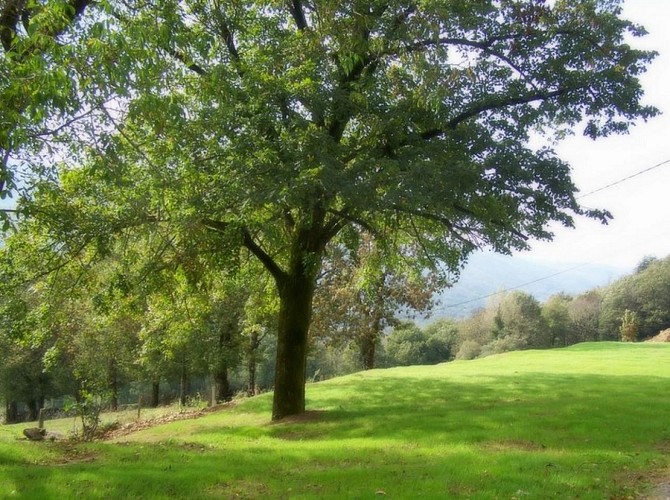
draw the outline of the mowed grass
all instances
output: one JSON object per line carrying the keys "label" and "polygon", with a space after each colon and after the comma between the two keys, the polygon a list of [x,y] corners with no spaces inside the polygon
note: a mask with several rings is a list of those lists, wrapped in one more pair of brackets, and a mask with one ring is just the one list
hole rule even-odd
{"label": "mowed grass", "polygon": [[670,475],[670,344],[637,344],[597,343],[546,351],[527,351],[432,366],[374,370],[307,386],[309,413],[303,418],[274,424],[270,422],[271,394],[244,401],[234,408],[141,431],[114,441],[88,444],[34,443],[16,439],[25,425],[0,427],[0,497],[47,498],[376,498],[634,498],[646,493],[652,483]]}

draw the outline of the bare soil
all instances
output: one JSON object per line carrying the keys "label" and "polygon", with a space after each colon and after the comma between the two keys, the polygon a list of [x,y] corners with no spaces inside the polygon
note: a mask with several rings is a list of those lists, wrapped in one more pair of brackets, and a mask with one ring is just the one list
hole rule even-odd
{"label": "bare soil", "polygon": [[662,331],[657,335],[647,340],[647,342],[670,342],[670,329],[667,329]]}
{"label": "bare soil", "polygon": [[123,424],[118,423],[107,426],[103,431],[99,439],[104,440],[110,440],[125,436],[139,431],[160,425],[176,421],[199,418],[210,413],[231,409],[235,406],[236,402],[228,402],[202,409],[187,411],[183,411],[148,419],[138,420]]}

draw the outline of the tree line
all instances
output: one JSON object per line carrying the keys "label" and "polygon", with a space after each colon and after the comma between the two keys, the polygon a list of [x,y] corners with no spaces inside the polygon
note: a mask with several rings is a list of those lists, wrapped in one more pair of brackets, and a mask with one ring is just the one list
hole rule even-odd
{"label": "tree line", "polygon": [[[137,247],[132,253],[137,260],[131,264],[117,253],[83,270],[80,263],[69,263],[60,270],[15,288],[15,294],[4,293],[0,318],[0,346],[4,354],[0,369],[0,396],[5,402],[5,420],[35,419],[48,400],[65,398],[76,404],[96,396],[110,410],[141,399],[146,406],[155,406],[176,399],[183,405],[196,393],[202,398],[218,401],[227,401],[239,393],[251,395],[273,388],[277,299],[269,282],[250,269],[225,277],[168,262],[166,254],[159,272],[154,261],[140,262]],[[343,250],[334,253],[320,278],[321,282],[306,367],[307,379],[316,381],[365,369],[437,363],[459,359],[470,359],[513,350],[561,347],[581,342],[605,340],[645,340],[670,326],[670,259],[645,259],[633,273],[611,284],[574,297],[560,293],[541,303],[521,290],[494,295],[488,305],[465,319],[439,318],[420,327],[411,319],[399,319],[399,313],[427,314],[432,308],[431,297],[437,288],[434,277],[424,273],[411,277],[382,263],[370,237],[361,239],[358,253],[345,259]],[[8,240],[1,256],[17,255],[15,245],[27,243],[16,236]],[[12,261],[12,276],[17,279],[17,260]],[[627,336],[625,326],[633,323],[633,337]],[[22,254],[30,257],[28,246]]]}

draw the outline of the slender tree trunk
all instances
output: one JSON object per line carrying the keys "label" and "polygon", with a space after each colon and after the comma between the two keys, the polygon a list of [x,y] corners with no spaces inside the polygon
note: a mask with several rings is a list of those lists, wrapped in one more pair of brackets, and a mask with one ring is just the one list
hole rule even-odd
{"label": "slender tree trunk", "polygon": [[159,381],[155,381],[153,382],[152,383],[152,388],[150,405],[153,409],[154,408],[158,407],[159,403],[160,389],[160,383]]}
{"label": "slender tree trunk", "polygon": [[180,404],[183,408],[186,404],[186,399],[188,391],[188,376],[185,362],[183,362],[182,367],[180,379]]}
{"label": "slender tree trunk", "polygon": [[308,333],[311,317],[312,301],[315,287],[316,265],[307,263],[302,257],[295,260],[291,271],[279,285],[280,309],[279,313],[274,397],[272,419],[277,420],[304,412],[305,408],[305,396],[306,362],[308,338]]}
{"label": "slender tree trunk", "polygon": [[249,348],[247,355],[247,394],[251,396],[255,395],[256,381],[257,358],[256,354],[259,346],[258,334],[255,330],[250,333]]}
{"label": "slender tree trunk", "polygon": [[119,383],[118,372],[116,364],[112,359],[109,366],[109,378],[110,400],[110,409],[115,412],[118,410],[119,400]]}

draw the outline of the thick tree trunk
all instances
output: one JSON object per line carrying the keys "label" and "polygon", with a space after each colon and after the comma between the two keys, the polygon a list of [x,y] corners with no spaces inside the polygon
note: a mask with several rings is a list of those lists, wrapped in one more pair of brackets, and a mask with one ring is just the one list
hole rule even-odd
{"label": "thick tree trunk", "polygon": [[377,342],[382,330],[382,318],[377,311],[382,310],[383,304],[377,304],[377,310],[373,312],[371,320],[367,325],[368,326],[367,331],[364,331],[360,341],[361,357],[364,369],[369,370],[374,368],[375,355]]}
{"label": "thick tree trunk", "polygon": [[227,368],[223,367],[214,374],[214,378],[216,386],[216,396],[217,402],[226,401],[230,401],[232,398],[232,392],[229,381],[228,376],[228,372]]}
{"label": "thick tree trunk", "polygon": [[370,332],[368,332],[361,338],[361,353],[363,365],[364,370],[369,370],[374,368],[374,363],[376,344],[376,335],[372,336]]}
{"label": "thick tree trunk", "polygon": [[38,419],[40,406],[39,405],[39,401],[36,399],[31,399],[31,400],[27,402],[27,404],[29,411],[29,415],[28,420],[31,421],[35,421]]}
{"label": "thick tree trunk", "polygon": [[280,304],[275,375],[275,383],[272,419],[277,420],[304,412],[305,408],[305,394],[306,362],[308,339],[308,332],[311,319],[312,300],[314,295],[316,271],[310,272],[304,262],[299,262],[293,269],[292,273],[286,277],[279,287]]}
{"label": "thick tree trunk", "polygon": [[15,401],[6,401],[5,422],[7,424],[11,424],[18,423],[18,403]]}

